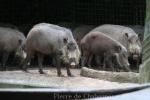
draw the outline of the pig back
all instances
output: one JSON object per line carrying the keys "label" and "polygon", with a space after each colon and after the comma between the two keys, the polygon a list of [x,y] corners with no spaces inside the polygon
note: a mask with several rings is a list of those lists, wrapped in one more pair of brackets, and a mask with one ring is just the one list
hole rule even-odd
{"label": "pig back", "polygon": [[65,22],[61,22],[57,24],[59,25],[59,26],[68,28],[69,29],[72,31],[73,31],[78,27],[81,25],[78,23]]}
{"label": "pig back", "polygon": [[64,39],[68,40],[66,41],[70,41],[74,40],[70,30],[66,29],[67,28],[59,27],[60,26],[44,23],[40,23],[42,24],[38,24],[33,27],[30,31],[27,37],[27,48],[31,48],[29,47],[36,49],[38,51],[46,53],[46,52],[49,53],[54,52],[60,49],[65,45],[64,43]]}
{"label": "pig back", "polygon": [[137,38],[137,35],[131,28],[119,25],[116,25],[107,24],[99,26],[92,30],[92,32],[97,31],[103,32],[104,34],[108,35],[114,39],[118,41],[124,46],[127,48],[128,41],[125,35],[125,33],[128,33],[129,37],[131,37],[136,36]]}
{"label": "pig back", "polygon": [[98,32],[94,31],[96,32],[91,32],[84,36],[84,37],[81,41],[81,43],[82,49],[87,50],[96,54],[99,54],[100,55],[104,53],[104,52],[107,53],[105,52],[112,54],[112,53],[116,53],[115,48],[116,47],[120,46],[122,48],[124,47],[117,41],[113,39],[107,35],[105,35],[105,34],[101,32]]}

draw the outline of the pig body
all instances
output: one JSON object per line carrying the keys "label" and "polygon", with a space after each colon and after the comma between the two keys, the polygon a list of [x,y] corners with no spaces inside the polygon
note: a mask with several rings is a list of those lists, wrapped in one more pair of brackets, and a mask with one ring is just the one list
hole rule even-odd
{"label": "pig body", "polygon": [[39,69],[39,71],[41,74],[44,73],[42,69],[43,56],[46,55],[52,55],[56,60],[58,65],[57,66],[57,70],[58,76],[61,76],[60,63],[59,65],[60,61],[68,65],[67,68],[67,73],[70,77],[71,75],[71,73],[68,66],[73,65],[71,64],[76,65],[78,64],[78,60],[80,56],[80,52],[76,43],[76,42],[73,37],[71,31],[65,28],[61,27],[60,27],[56,25],[45,23],[41,23],[36,25],[29,31],[29,35],[28,33],[27,38],[26,47],[27,57],[23,65],[24,66],[23,69],[26,70],[25,64],[34,56],[35,53],[38,57]]}
{"label": "pig body", "polygon": [[21,32],[19,30],[6,27],[0,27],[0,51],[2,55],[2,66],[5,67],[4,70],[6,70],[6,67],[5,65],[9,56],[10,53],[15,52],[18,56],[23,57],[24,53],[23,55],[23,48],[25,44],[26,39],[25,38],[24,34]]}
{"label": "pig body", "polygon": [[81,41],[81,46],[83,53],[83,59],[82,66],[85,66],[86,62],[90,62],[90,56],[94,55],[101,56],[105,56],[105,61],[106,61],[110,62],[109,66],[113,69],[113,68],[111,64],[112,57],[115,56],[118,64],[119,64],[120,67],[124,67],[125,68],[129,71],[129,67],[127,51],[125,47],[115,40],[114,40],[108,36],[101,32],[91,32],[84,36],[84,37]]}

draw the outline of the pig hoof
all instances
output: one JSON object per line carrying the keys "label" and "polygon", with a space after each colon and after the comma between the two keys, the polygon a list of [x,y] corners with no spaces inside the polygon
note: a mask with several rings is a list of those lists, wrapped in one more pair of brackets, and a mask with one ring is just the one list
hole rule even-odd
{"label": "pig hoof", "polygon": [[120,70],[118,69],[116,69],[116,72],[120,72]]}
{"label": "pig hoof", "polygon": [[24,72],[29,73],[29,71],[27,70],[23,70]]}
{"label": "pig hoof", "polygon": [[129,69],[124,70],[127,72],[131,72],[131,70]]}
{"label": "pig hoof", "polygon": [[27,69],[23,68],[22,70],[27,73],[29,73],[29,71]]}
{"label": "pig hoof", "polygon": [[42,74],[46,74],[43,70],[39,70],[39,73]]}
{"label": "pig hoof", "polygon": [[92,68],[89,64],[88,67],[88,68]]}
{"label": "pig hoof", "polygon": [[61,74],[59,75],[57,76],[59,77],[63,77],[65,76]]}
{"label": "pig hoof", "polygon": [[73,75],[67,75],[70,77],[76,77]]}

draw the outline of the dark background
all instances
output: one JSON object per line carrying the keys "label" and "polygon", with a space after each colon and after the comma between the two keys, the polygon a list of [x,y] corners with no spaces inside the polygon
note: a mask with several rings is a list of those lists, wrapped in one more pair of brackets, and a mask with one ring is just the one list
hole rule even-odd
{"label": "dark background", "polygon": [[[145,18],[146,2],[145,0],[0,0],[0,23],[7,24],[11,24],[17,26],[21,32],[22,31],[25,35],[26,36],[27,35],[29,30],[31,29],[33,25],[41,22],[45,22],[50,23],[57,24],[61,22],[67,22],[85,24],[95,25],[106,24],[110,24],[131,25],[144,25]],[[11,58],[7,61],[11,62],[13,58]],[[49,59],[46,59],[45,62],[49,62]]]}
{"label": "dark background", "polygon": [[63,21],[68,22],[75,22],[85,24],[94,24],[96,25],[108,23],[115,24],[130,25],[134,25],[138,24],[140,25],[144,25],[145,11],[145,0],[0,0],[0,22],[3,23],[8,23],[13,24],[19,26],[19,25],[28,24],[35,24],[41,22],[47,22],[56,24]]}

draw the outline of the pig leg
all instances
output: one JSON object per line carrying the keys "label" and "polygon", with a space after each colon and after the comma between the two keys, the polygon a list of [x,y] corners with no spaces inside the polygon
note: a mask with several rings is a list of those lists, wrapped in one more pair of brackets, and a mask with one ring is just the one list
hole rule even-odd
{"label": "pig leg", "polygon": [[140,60],[142,59],[138,58],[137,61],[136,66],[137,70],[139,70]]}
{"label": "pig leg", "polygon": [[7,52],[3,52],[2,59],[2,68],[3,66],[2,70],[7,70],[6,63],[8,59],[9,55],[9,53]]}
{"label": "pig leg", "polygon": [[89,68],[93,67],[91,66],[91,62],[93,58],[93,55],[90,55],[88,58],[87,64]]}
{"label": "pig leg", "polygon": [[79,62],[79,66],[78,64],[76,68],[81,68],[82,64],[81,66],[81,61],[82,61],[80,57]]}
{"label": "pig leg", "polygon": [[108,65],[112,70],[113,71],[114,71],[114,67],[112,61],[112,56],[110,55],[106,55],[105,58],[106,56],[105,60],[107,61]]}
{"label": "pig leg", "polygon": [[86,66],[86,64],[88,60],[88,54],[89,56],[88,52],[84,51],[83,54],[81,61],[81,65],[84,66]]}
{"label": "pig leg", "polygon": [[111,58],[109,58],[110,64],[110,68],[111,66],[112,71],[116,71],[116,69],[114,59],[115,59],[113,55],[108,56]]}
{"label": "pig leg", "polygon": [[56,59],[54,58],[52,58],[52,65],[55,66],[56,66]]}
{"label": "pig leg", "polygon": [[73,77],[73,74],[72,76],[68,63],[66,66],[67,71],[67,75],[71,77]]}
{"label": "pig leg", "polygon": [[100,70],[101,68],[101,57],[96,55],[95,56],[96,64],[99,68]]}
{"label": "pig leg", "polygon": [[84,56],[82,56],[81,66],[85,66],[86,64],[87,58]]}
{"label": "pig leg", "polygon": [[117,60],[116,56],[112,55],[112,59],[111,57],[112,60],[113,68],[115,68],[115,71],[117,72],[121,71],[120,70],[117,63],[116,58]]}
{"label": "pig leg", "polygon": [[27,69],[27,63],[31,61],[31,55],[30,57],[28,53],[27,56],[25,60],[21,62],[20,67],[22,67],[22,70],[26,72],[28,72]]}
{"label": "pig leg", "polygon": [[42,65],[43,61],[43,55],[39,53],[38,54],[38,60],[39,72],[41,74],[45,74],[43,71]]}
{"label": "pig leg", "polygon": [[104,52],[103,57],[104,55],[103,64],[103,70],[105,70],[106,66],[106,56]]}
{"label": "pig leg", "polygon": [[57,66],[57,75],[60,77],[64,77],[64,75],[62,75],[61,70],[61,65],[60,67],[61,63],[59,57],[60,56],[56,56],[55,58],[57,63],[56,68]]}

